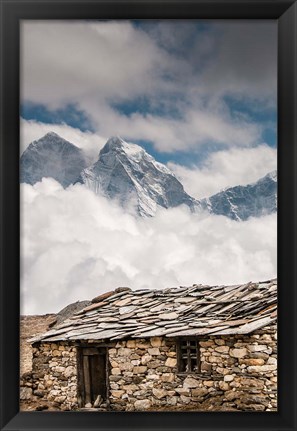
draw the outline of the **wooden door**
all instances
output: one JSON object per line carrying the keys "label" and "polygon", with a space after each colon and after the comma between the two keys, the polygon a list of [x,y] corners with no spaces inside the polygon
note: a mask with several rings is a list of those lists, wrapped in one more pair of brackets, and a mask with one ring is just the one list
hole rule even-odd
{"label": "wooden door", "polygon": [[87,404],[93,405],[99,395],[104,400],[106,400],[107,393],[106,376],[106,348],[82,348],[80,358],[81,366],[79,367],[81,375],[79,377],[81,395],[80,393],[81,406],[83,407]]}

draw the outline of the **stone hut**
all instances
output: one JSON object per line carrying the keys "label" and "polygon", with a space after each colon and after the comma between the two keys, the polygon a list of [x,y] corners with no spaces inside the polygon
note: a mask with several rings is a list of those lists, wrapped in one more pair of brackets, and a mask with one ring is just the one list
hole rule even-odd
{"label": "stone hut", "polygon": [[53,402],[63,410],[89,409],[126,411],[143,410],[188,410],[275,411],[277,407],[277,350],[276,346],[277,292],[277,280],[229,286],[208,286],[198,285],[160,290],[131,290],[127,288],[119,288],[93,299],[92,303],[49,331],[32,340],[33,346],[33,392],[43,400]]}

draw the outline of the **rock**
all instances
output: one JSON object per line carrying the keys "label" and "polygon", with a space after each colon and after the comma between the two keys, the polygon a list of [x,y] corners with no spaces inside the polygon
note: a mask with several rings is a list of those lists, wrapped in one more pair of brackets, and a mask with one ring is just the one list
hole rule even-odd
{"label": "rock", "polygon": [[138,387],[138,386],[134,384],[129,384],[131,385],[124,385],[123,388],[127,393],[132,394],[133,394],[133,392],[137,391]]}
{"label": "rock", "polygon": [[111,382],[110,384],[110,388],[114,390],[115,390],[119,389],[119,385],[117,383]]}
{"label": "rock", "polygon": [[159,348],[155,347],[153,348],[149,348],[148,351],[149,355],[156,356],[160,355],[160,351]]}
{"label": "rock", "polygon": [[249,355],[250,358],[254,358],[258,359],[258,358],[266,360],[270,357],[269,356],[267,353],[261,352],[253,352],[252,354],[252,351]]}
{"label": "rock", "polygon": [[132,371],[134,367],[132,361],[131,363],[128,359],[127,361],[121,362],[119,364],[118,368],[122,371]]}
{"label": "rock", "polygon": [[204,395],[208,394],[208,390],[205,388],[194,388],[196,389],[192,389],[191,393],[193,394],[191,395],[197,397],[202,396],[206,396]]}
{"label": "rock", "polygon": [[184,395],[181,395],[180,398],[182,403],[187,404],[189,404],[191,400],[191,398]]}
{"label": "rock", "polygon": [[265,363],[264,359],[248,358],[249,359],[245,359],[241,361],[241,364],[244,364],[248,366],[259,365],[263,365]]}
{"label": "rock", "polygon": [[250,352],[259,352],[263,351],[267,349],[267,345],[248,345],[247,348]]}
{"label": "rock", "polygon": [[126,392],[123,390],[111,390],[111,395],[116,398],[121,398],[121,396]]}
{"label": "rock", "polygon": [[165,366],[170,367],[175,367],[177,363],[177,359],[176,358],[172,358],[168,357],[165,363]]}
{"label": "rock", "polygon": [[175,379],[175,374],[173,373],[165,373],[161,375],[161,381],[166,382],[173,382]]}
{"label": "rock", "polygon": [[176,388],[175,391],[181,395],[185,395],[185,396],[189,395],[189,390],[182,388]]}
{"label": "rock", "polygon": [[34,391],[34,395],[35,395],[39,397],[43,397],[44,395],[44,391],[40,390],[36,390]]}
{"label": "rock", "polygon": [[147,374],[146,379],[149,380],[158,380],[160,379],[160,375],[152,373],[153,374]]}
{"label": "rock", "polygon": [[134,366],[133,369],[133,374],[141,374],[146,372],[147,370],[147,366]]}
{"label": "rock", "polygon": [[136,348],[141,349],[147,349],[151,347],[150,343],[145,341],[137,340],[136,341]]}
{"label": "rock", "polygon": [[159,315],[159,318],[163,320],[171,320],[176,319],[180,316],[175,312],[170,312],[172,313],[164,313]]}
{"label": "rock", "polygon": [[267,365],[272,365],[270,364],[277,365],[277,359],[273,357],[270,357],[267,361]]}
{"label": "rock", "polygon": [[216,339],[215,342],[217,345],[221,346],[225,344],[225,340],[221,339]]}
{"label": "rock", "polygon": [[227,375],[224,376],[224,381],[226,382],[230,382],[234,380],[234,376],[232,375],[227,374]]}
{"label": "rock", "polygon": [[166,352],[167,357],[176,357],[176,352],[172,351],[168,351],[170,352]]}
{"label": "rock", "polygon": [[200,382],[195,379],[191,377],[187,377],[184,381],[183,384],[183,388],[186,389],[192,388],[196,388],[200,386]]}
{"label": "rock", "polygon": [[151,345],[154,347],[161,347],[162,343],[162,339],[159,337],[152,337],[150,340]]}
{"label": "rock", "polygon": [[232,401],[236,399],[241,397],[243,394],[243,392],[235,391],[231,391],[233,390],[225,392],[225,396],[224,394],[226,400],[228,401]]}
{"label": "rock", "polygon": [[152,360],[152,356],[151,356],[147,354],[146,354],[141,357],[141,361],[142,365],[145,365]]}
{"label": "rock", "polygon": [[92,408],[92,404],[91,403],[87,403],[86,405],[85,403],[85,408]]}
{"label": "rock", "polygon": [[130,356],[131,352],[131,349],[123,347],[121,348],[119,348],[118,351],[118,356],[122,356],[126,357]]}
{"label": "rock", "polygon": [[151,406],[151,402],[149,400],[145,399],[146,400],[139,400],[135,401],[134,406],[135,409],[139,411],[142,410],[146,410],[150,408]]}
{"label": "rock", "polygon": [[228,353],[230,348],[228,347],[230,346],[222,346],[224,345],[217,347],[215,349],[216,352],[223,353]]}
{"label": "rock", "polygon": [[203,381],[203,385],[209,387],[210,387],[214,386],[214,382],[211,380],[207,380],[209,381]]}
{"label": "rock", "polygon": [[214,346],[215,342],[214,344],[214,341],[210,340],[208,341],[200,341],[199,344],[201,347],[209,347]]}
{"label": "rock", "polygon": [[32,397],[32,389],[28,387],[21,387],[20,390],[20,400],[30,400]]}
{"label": "rock", "polygon": [[130,359],[133,360],[137,359],[141,359],[141,356],[135,353],[133,353],[130,355]]}
{"label": "rock", "polygon": [[206,373],[210,373],[212,370],[212,365],[205,362],[204,361],[201,365],[201,371],[206,371]]}
{"label": "rock", "polygon": [[68,378],[72,376],[76,375],[76,370],[74,366],[69,366],[65,369],[64,376]]}
{"label": "rock", "polygon": [[254,373],[261,372],[261,373],[264,372],[275,371],[277,369],[277,365],[273,364],[269,365],[255,366],[250,366],[247,368],[248,372]]}
{"label": "rock", "polygon": [[58,350],[53,350],[52,353],[53,356],[57,357],[62,356],[62,352]]}
{"label": "rock", "polygon": [[120,375],[121,374],[121,370],[118,368],[112,368],[111,370],[111,374],[114,375]]}
{"label": "rock", "polygon": [[230,387],[235,388],[240,388],[242,386],[240,382],[239,381],[235,381],[235,380],[231,382],[230,383]]}
{"label": "rock", "polygon": [[236,349],[231,349],[230,352],[230,356],[231,356],[235,358],[242,358],[247,355],[247,349],[245,348],[234,348]]}
{"label": "rock", "polygon": [[153,388],[153,390],[152,391],[154,396],[159,399],[163,398],[167,395],[167,391],[164,389]]}
{"label": "rock", "polygon": [[167,397],[167,404],[170,405],[175,406],[177,403],[177,399],[179,399],[175,396],[169,396],[171,397]]}
{"label": "rock", "polygon": [[58,396],[53,400],[56,402],[60,404],[61,404],[66,400],[66,396]]}
{"label": "rock", "polygon": [[219,383],[219,388],[224,391],[228,391],[230,388],[227,382],[221,381]]}
{"label": "rock", "polygon": [[126,346],[127,344],[127,348],[135,348],[136,346],[136,340],[128,340]]}

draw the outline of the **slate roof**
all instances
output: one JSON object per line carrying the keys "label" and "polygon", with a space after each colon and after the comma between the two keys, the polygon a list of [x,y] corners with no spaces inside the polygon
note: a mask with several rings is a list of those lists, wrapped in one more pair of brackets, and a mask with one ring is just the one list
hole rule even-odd
{"label": "slate roof", "polygon": [[140,290],[132,291],[127,288],[119,288],[112,292],[108,292],[93,299],[91,304],[73,315],[55,328],[31,340],[32,343],[37,341],[50,342],[70,340],[117,340],[125,338],[143,338],[157,336],[173,337],[178,336],[219,335],[247,334],[272,323],[277,320],[277,279],[262,282],[228,286],[212,286],[194,285],[190,287],[169,288],[162,290]]}

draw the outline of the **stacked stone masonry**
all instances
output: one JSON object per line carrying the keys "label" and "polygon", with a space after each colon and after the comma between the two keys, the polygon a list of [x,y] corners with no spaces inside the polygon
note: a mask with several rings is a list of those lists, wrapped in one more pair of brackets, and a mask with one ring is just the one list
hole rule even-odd
{"label": "stacked stone masonry", "polygon": [[[128,340],[110,343],[108,348],[109,368],[109,389],[107,402],[110,410],[126,411],[193,408],[198,410],[277,411],[277,341],[276,326],[263,328],[249,335],[210,336],[199,341],[200,348],[201,370],[200,374],[191,374],[179,373],[177,367],[177,338],[157,338]],[[36,344],[33,350],[33,379],[27,387],[25,380],[21,389],[25,398],[31,394],[53,402],[63,410],[72,410],[78,408],[77,379],[77,347],[73,344],[62,342],[57,344],[45,343]],[[89,343],[95,346],[97,342]]]}
{"label": "stacked stone masonry", "polygon": [[77,360],[76,347],[63,342],[57,344],[53,343],[41,343],[33,347],[33,356],[32,373],[28,373],[22,377],[21,381],[20,396],[21,400],[36,398],[51,402],[53,406],[63,410],[71,410],[77,408]]}

